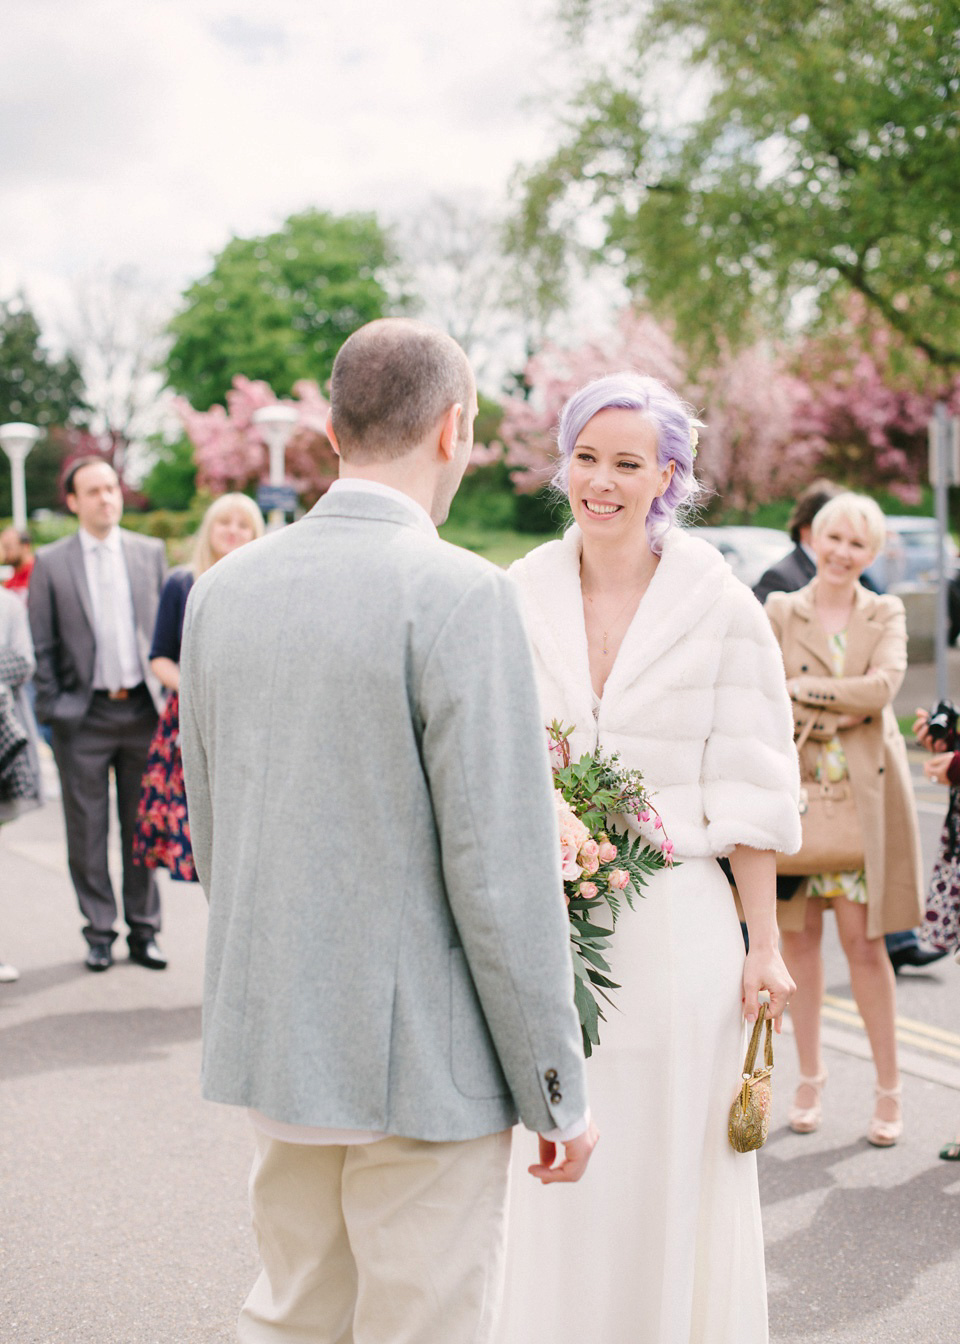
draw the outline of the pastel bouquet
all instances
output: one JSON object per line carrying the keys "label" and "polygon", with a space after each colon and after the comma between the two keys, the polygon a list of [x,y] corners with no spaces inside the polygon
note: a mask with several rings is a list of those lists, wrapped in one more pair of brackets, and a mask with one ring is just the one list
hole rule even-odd
{"label": "pastel bouquet", "polygon": [[[612,1004],[611,993],[621,986],[610,978],[610,967],[606,958],[624,898],[630,907],[651,874],[673,865],[673,846],[667,837],[640,771],[623,768],[617,755],[605,756],[598,751],[571,762],[568,736],[573,730],[553,720],[548,729],[561,848],[562,873],[570,920],[576,1006],[579,1014],[585,1055],[589,1057],[599,1041],[599,1022],[606,1019],[599,1000]],[[626,829],[631,817],[663,837],[656,843]],[[594,923],[595,913],[609,910],[609,925]]]}

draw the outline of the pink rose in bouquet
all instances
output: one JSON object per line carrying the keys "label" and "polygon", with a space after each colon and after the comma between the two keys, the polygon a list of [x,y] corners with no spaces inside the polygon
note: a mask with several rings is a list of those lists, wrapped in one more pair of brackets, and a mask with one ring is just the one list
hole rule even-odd
{"label": "pink rose in bouquet", "polygon": [[555,802],[559,827],[562,861],[562,874],[564,881],[574,882],[581,876],[582,866],[578,861],[578,856],[581,849],[589,840],[589,831],[576,815],[559,790],[555,790]]}
{"label": "pink rose in bouquet", "polygon": [[595,840],[590,839],[583,844],[577,856],[582,871],[589,876],[595,874],[600,866],[599,847]]}

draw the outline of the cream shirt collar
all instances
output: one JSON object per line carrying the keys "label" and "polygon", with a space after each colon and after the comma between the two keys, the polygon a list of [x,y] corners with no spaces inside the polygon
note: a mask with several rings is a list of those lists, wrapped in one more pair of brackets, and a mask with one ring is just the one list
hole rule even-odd
{"label": "cream shirt collar", "polygon": [[342,493],[350,491],[378,495],[392,500],[405,506],[421,529],[434,537],[438,536],[437,528],[426,511],[417,501],[405,493],[384,483],[365,479],[348,477],[335,480],[329,488],[329,493]]}
{"label": "cream shirt collar", "polygon": [[120,530],[118,526],[114,526],[108,535],[102,542],[87,531],[82,526],[77,530],[85,555],[95,553],[102,543],[111,553],[119,554],[121,550],[121,543]]}

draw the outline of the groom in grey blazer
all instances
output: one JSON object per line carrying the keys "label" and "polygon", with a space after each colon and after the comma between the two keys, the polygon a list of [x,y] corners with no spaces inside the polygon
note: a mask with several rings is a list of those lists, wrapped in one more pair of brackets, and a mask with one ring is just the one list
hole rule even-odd
{"label": "groom in grey blazer", "polygon": [[35,713],[40,722],[52,725],[52,745],[60,777],[70,872],[85,923],[86,967],[99,973],[111,967],[117,908],[107,862],[110,772],[114,774],[123,860],[122,896],[131,959],[155,970],[167,965],[155,939],[160,926],[160,899],[154,872],[133,863],[132,846],[142,779],[161,701],[161,687],[150,669],[148,656],[166,567],[163,542],[119,528],[124,503],[118,476],[106,460],[92,456],[74,461],[64,481],[67,505],[80,521],[77,533],[39,550],[31,579],[28,610],[37,663]]}
{"label": "groom in grey blazer", "polygon": [[454,341],[421,323],[387,319],[360,329],[339,352],[333,373],[328,434],[341,458],[340,479],[303,521],[234,553],[197,581],[188,605],[181,663],[181,724],[193,849],[210,906],[204,1005],[203,1091],[208,1099],[248,1107],[257,1137],[250,1199],[264,1268],[239,1317],[243,1344],[301,1340],[370,1344],[482,1344],[492,1332],[501,1284],[510,1128],[518,1118],[541,1135],[541,1163],[530,1171],[545,1182],[579,1179],[597,1138],[588,1114],[549,768],[528,647],[510,582],[497,568],[437,537],[470,454],[477,395],[469,365]]}

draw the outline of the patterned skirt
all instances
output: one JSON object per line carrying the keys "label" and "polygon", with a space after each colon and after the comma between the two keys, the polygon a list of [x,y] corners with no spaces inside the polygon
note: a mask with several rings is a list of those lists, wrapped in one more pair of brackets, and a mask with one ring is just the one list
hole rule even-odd
{"label": "patterned skirt", "polygon": [[960,785],[950,788],[948,809],[941,835],[939,852],[933,868],[927,900],[925,917],[920,934],[923,942],[941,950],[952,951],[960,945]]}
{"label": "patterned skirt", "polygon": [[180,744],[178,693],[170,692],[150,746],[146,770],[142,781],[137,823],[133,844],[133,856],[136,863],[149,868],[166,867],[175,880],[196,881],[196,873],[191,846]]}

